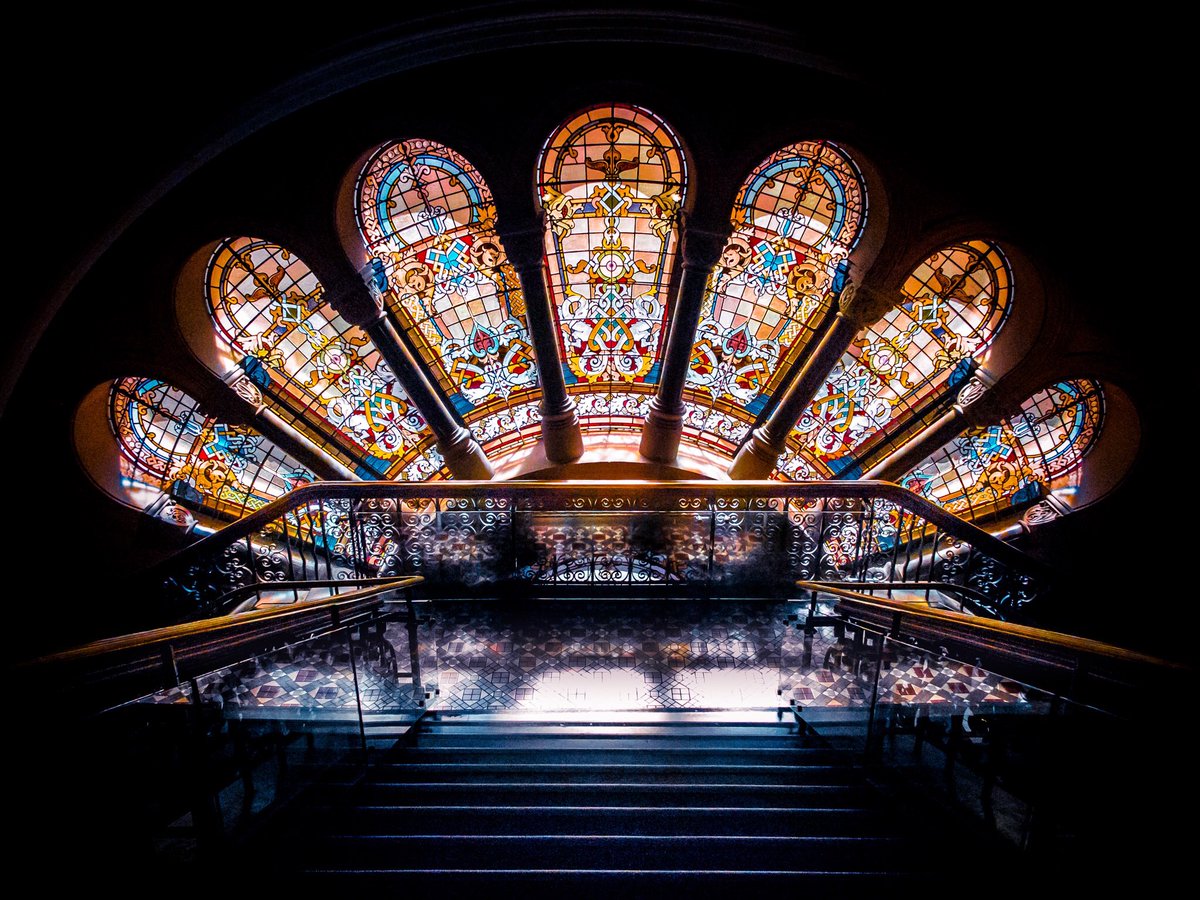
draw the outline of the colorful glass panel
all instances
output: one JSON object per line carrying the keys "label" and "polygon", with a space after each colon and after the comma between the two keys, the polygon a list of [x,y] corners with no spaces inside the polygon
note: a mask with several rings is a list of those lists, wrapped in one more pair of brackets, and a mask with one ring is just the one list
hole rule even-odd
{"label": "colorful glass panel", "polygon": [[866,199],[861,177],[853,161],[830,142],[812,141],[791,145],[775,152],[756,168],[741,189],[732,216],[734,230],[711,277],[694,344],[687,382],[698,402],[729,404],[728,409],[753,422],[798,354],[805,345],[843,282],[846,258],[856,242],[865,219]]}
{"label": "colorful glass panel", "polygon": [[303,261],[283,247],[261,239],[241,237],[221,241],[209,264],[206,295],[214,324],[249,381],[262,391],[270,406],[279,406],[322,436],[335,438],[363,476],[383,477],[401,465],[430,431],[365,332],[343,320],[325,299],[321,283]]}
{"label": "colorful glass panel", "polygon": [[595,391],[575,394],[576,411],[579,418],[582,431],[586,433],[608,432],[641,433],[653,393],[647,392],[613,390],[609,391]]}
{"label": "colorful glass panel", "polygon": [[256,509],[297,486],[317,480],[311,472],[260,435],[245,426],[222,423],[202,412],[193,397],[157,379],[131,377],[115,381],[110,396],[110,422],[119,444],[121,472],[131,496],[165,493],[173,500],[192,507],[239,517]]}
{"label": "colorful glass panel", "polygon": [[557,129],[544,146],[539,164],[539,189],[548,224],[546,240],[548,283],[567,384],[656,384],[666,322],[670,313],[667,295],[677,244],[676,224],[687,186],[685,163],[677,137],[665,123],[649,111],[633,106],[608,105],[585,110]]}
{"label": "colorful glass panel", "polygon": [[1081,462],[1100,433],[1103,415],[1103,396],[1100,386],[1091,380],[1063,381],[1027,399],[1019,413],[992,426],[976,428],[959,437],[919,464],[900,481],[902,485],[969,519],[1008,506],[1022,506],[1035,501],[1049,491],[1077,480]]}
{"label": "colorful glass panel", "polygon": [[981,364],[1010,307],[1011,279],[1006,261],[997,246],[981,241],[958,243],[933,254],[910,274],[903,287],[904,302],[860,336],[827,377],[823,387],[793,431],[793,439],[818,468],[822,477],[856,476],[863,457],[906,423],[909,412],[959,385]]}
{"label": "colorful glass panel", "polygon": [[470,423],[520,399],[528,399],[537,386],[537,371],[524,318],[524,302],[517,276],[495,231],[496,213],[491,192],[476,169],[455,151],[428,140],[407,140],[385,146],[366,164],[359,182],[358,222],[388,307],[399,321],[459,413]]}

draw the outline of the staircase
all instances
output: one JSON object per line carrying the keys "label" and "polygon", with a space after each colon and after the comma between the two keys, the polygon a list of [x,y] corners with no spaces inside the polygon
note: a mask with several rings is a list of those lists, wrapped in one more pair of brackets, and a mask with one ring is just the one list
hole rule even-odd
{"label": "staircase", "polygon": [[673,713],[541,716],[525,714],[431,714],[408,740],[367,769],[352,765],[336,768],[283,812],[251,848],[257,869],[271,883],[321,884],[514,891],[567,890],[571,898],[631,891],[636,895],[667,886],[699,892],[751,887],[859,884],[903,880],[938,884],[980,861],[980,846],[940,823],[939,817],[898,811],[885,792],[870,783],[844,752],[820,746],[798,734],[796,723],[771,713]]}

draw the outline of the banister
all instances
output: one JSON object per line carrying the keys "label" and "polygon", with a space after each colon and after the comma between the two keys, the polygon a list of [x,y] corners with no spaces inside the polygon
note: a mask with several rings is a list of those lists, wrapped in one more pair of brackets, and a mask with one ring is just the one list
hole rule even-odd
{"label": "banister", "polygon": [[818,582],[801,580],[796,583],[798,588],[831,594],[851,601],[856,605],[869,608],[889,617],[900,616],[950,625],[989,637],[1001,637],[1045,645],[1080,655],[1094,656],[1121,662],[1169,669],[1177,671],[1190,671],[1187,666],[1092,639],[1010,622],[975,616],[899,601],[875,597],[855,591]]}
{"label": "banister", "polygon": [[937,591],[964,595],[975,606],[986,608],[991,601],[987,594],[968,585],[934,581],[925,582],[917,581],[849,581],[836,583],[825,581],[812,580],[805,583],[829,585],[850,590],[858,589],[889,590]]}
{"label": "banister", "polygon": [[[117,653],[155,649],[187,639],[214,637],[254,625],[275,624],[283,626],[289,621],[317,612],[358,604],[390,591],[412,587],[424,581],[423,576],[405,576],[378,583],[338,596],[291,604],[284,608],[259,610],[208,618],[95,641],[78,647],[17,663],[18,668],[40,668],[77,663]],[[250,586],[259,590],[286,589],[289,585],[283,582]],[[379,579],[346,579],[335,583],[343,585],[352,585],[358,581],[379,582]]]}
{"label": "banister", "polygon": [[[1032,576],[1046,576],[1050,571],[1046,565],[922,497],[894,483],[883,481],[811,481],[803,482],[741,481],[737,482],[687,481],[658,482],[581,480],[564,482],[513,481],[509,482],[459,481],[424,483],[382,482],[315,482],[297,488],[176,554],[154,569],[181,565],[243,538],[305,503],[336,499],[452,499],[475,493],[501,501],[509,497],[519,504],[540,497],[560,495],[566,497],[607,501],[606,512],[671,511],[651,504],[655,498],[705,500],[715,507],[723,500],[810,499],[884,500],[917,514],[955,538],[959,538],[1006,565]],[[636,492],[637,505],[626,505],[624,498],[613,499],[614,492],[625,487]]]}

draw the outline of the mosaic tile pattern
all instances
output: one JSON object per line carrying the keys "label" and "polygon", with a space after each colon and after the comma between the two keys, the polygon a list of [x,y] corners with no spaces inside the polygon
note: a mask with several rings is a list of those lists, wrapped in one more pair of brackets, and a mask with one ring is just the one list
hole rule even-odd
{"label": "mosaic tile pattern", "polygon": [[785,604],[737,604],[646,600],[621,603],[547,601],[516,608],[489,603],[440,603],[435,606],[428,629],[423,631],[423,666],[437,671],[440,708],[457,710],[514,709],[542,710],[692,708],[774,708],[777,704],[779,656]]}
{"label": "mosaic tile pattern", "polygon": [[[806,635],[802,626],[808,607],[784,602],[653,600],[622,601],[547,600],[513,604],[494,601],[441,601],[422,605],[418,641],[424,686],[415,686],[402,670],[408,667],[407,629],[401,622],[390,622],[383,633],[368,640],[369,659],[358,672],[365,713],[410,710],[417,708],[425,690],[437,689],[435,708],[462,711],[506,710],[771,709],[791,703],[806,709],[862,708],[870,705],[875,651],[856,646],[847,630],[825,625]],[[233,712],[266,715],[273,709],[308,712],[356,710],[354,679],[345,638],[339,636],[313,641],[215,672],[198,679],[202,698]],[[920,651],[906,655],[888,648],[879,680],[880,703],[956,710],[1029,703],[1020,686],[970,665],[935,660]],[[146,698],[155,703],[189,703],[191,689],[187,685]]]}
{"label": "mosaic tile pattern", "polygon": [[[200,677],[197,681],[203,701],[217,704],[228,712],[273,709],[289,709],[297,711],[355,711],[357,707],[354,674],[344,636],[315,639],[295,648],[277,651]],[[364,711],[378,712],[411,708],[415,705],[413,685],[395,676],[394,649],[396,636],[394,627],[389,627],[383,647],[376,641],[365,664],[361,659],[357,670]],[[189,683],[144,698],[146,703],[189,703],[193,692]]]}
{"label": "mosaic tile pattern", "polygon": [[[832,626],[816,628],[807,647],[802,627],[788,628],[783,638],[780,683],[781,696],[801,707],[850,707],[870,705],[875,655],[873,648],[858,649],[848,635],[839,636]],[[914,706],[942,704],[947,711],[979,707],[991,704],[1016,704],[1029,702],[1021,686],[975,666],[951,661],[936,661],[928,654],[890,646],[883,656],[878,691],[879,703]],[[829,608],[817,610],[819,614],[828,614]]]}

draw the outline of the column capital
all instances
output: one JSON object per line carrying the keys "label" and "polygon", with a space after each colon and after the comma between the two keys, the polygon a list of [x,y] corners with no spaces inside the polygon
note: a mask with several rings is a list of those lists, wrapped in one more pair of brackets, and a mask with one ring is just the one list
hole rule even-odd
{"label": "column capital", "polygon": [[689,217],[684,217],[681,232],[681,255],[684,266],[711,269],[715,267],[719,261],[730,236],[728,229],[721,231],[700,227]]}
{"label": "column capital", "polygon": [[504,248],[505,253],[509,261],[518,272],[542,268],[545,254],[545,214],[527,218],[517,223],[515,227],[497,227],[496,232]]}
{"label": "column capital", "polygon": [[975,372],[970,378],[966,380],[958,391],[954,405],[965,411],[969,407],[981,401],[994,385],[994,380],[981,370]]}
{"label": "column capital", "polygon": [[860,330],[869,327],[877,322],[893,308],[902,304],[904,298],[898,291],[883,289],[867,281],[856,282],[849,279],[837,298],[839,314],[852,323]]}
{"label": "column capital", "polygon": [[325,286],[325,295],[340,316],[352,325],[364,328],[384,318],[383,294],[388,289],[382,263],[373,258],[360,270],[361,280],[347,278]]}
{"label": "column capital", "polygon": [[1001,399],[994,390],[996,379],[980,369],[966,381],[960,389],[953,405],[964,418],[967,427],[993,424],[1003,418],[1005,412]]}

